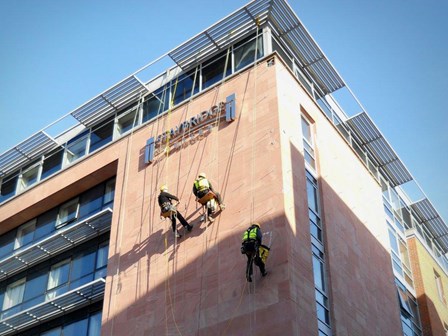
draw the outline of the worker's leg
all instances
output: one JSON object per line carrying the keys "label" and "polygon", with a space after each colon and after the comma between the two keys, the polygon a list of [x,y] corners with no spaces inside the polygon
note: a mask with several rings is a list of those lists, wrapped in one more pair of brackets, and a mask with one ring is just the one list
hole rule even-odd
{"label": "worker's leg", "polygon": [[181,224],[189,231],[191,231],[192,227],[184,218],[178,210],[177,212],[177,216]]}
{"label": "worker's leg", "polygon": [[257,254],[254,259],[254,263],[258,266],[263,277],[264,276],[267,274],[267,273],[265,269],[265,265],[264,263],[258,254]]}
{"label": "worker's leg", "polygon": [[253,253],[249,252],[246,253],[247,258],[246,273],[246,278],[248,282],[250,282],[252,281],[253,265],[254,258],[252,257],[254,256]]}

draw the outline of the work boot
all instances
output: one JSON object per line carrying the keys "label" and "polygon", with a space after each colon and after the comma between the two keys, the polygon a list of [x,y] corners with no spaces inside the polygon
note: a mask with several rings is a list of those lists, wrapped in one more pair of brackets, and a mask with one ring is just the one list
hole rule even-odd
{"label": "work boot", "polygon": [[201,223],[202,222],[205,220],[205,216],[203,214],[200,219]]}
{"label": "work boot", "polygon": [[252,280],[251,276],[246,276],[247,282],[252,282]]}
{"label": "work boot", "polygon": [[181,238],[182,236],[177,230],[175,233],[175,237],[177,238]]}
{"label": "work boot", "polygon": [[265,277],[268,273],[269,272],[266,271],[262,272],[262,276]]}
{"label": "work boot", "polygon": [[209,222],[212,223],[216,220],[212,217],[209,217]]}
{"label": "work boot", "polygon": [[192,232],[191,231],[193,227],[191,225],[187,225],[189,226],[186,226],[188,232]]}

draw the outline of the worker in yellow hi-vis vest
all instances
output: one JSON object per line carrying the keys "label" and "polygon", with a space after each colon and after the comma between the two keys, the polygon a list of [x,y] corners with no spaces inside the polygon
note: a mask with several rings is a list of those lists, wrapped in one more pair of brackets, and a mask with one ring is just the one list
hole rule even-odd
{"label": "worker in yellow hi-vis vest", "polygon": [[[206,203],[200,201],[211,192],[214,195],[210,198],[215,198],[218,203],[220,207],[221,211],[225,209],[225,204],[224,204],[221,196],[218,192],[214,190],[210,182],[207,178],[205,173],[200,173],[197,178],[194,182],[193,187],[193,192],[199,202],[204,205]],[[213,221],[212,214],[212,208],[207,209],[210,221]]]}
{"label": "worker in yellow hi-vis vest", "polygon": [[[267,272],[265,269],[265,264],[262,257],[260,255],[260,250],[262,247],[262,234],[261,229],[259,223],[253,223],[243,234],[242,240],[241,253],[247,255],[246,278],[248,282],[252,282],[253,263],[259,267],[262,276],[266,276]],[[263,245],[264,252],[266,253],[265,257],[266,257],[269,249]]]}

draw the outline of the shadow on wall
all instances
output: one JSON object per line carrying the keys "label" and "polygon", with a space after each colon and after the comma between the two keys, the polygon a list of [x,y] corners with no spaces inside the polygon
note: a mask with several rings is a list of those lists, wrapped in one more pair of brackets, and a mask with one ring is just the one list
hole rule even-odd
{"label": "shadow on wall", "polygon": [[447,321],[445,322],[442,320],[440,315],[436,308],[434,302],[425,294],[418,296],[417,300],[419,308],[420,317],[422,325],[422,336],[442,335],[446,335],[446,328],[448,325],[448,318],[446,317]]}
{"label": "shadow on wall", "polygon": [[[263,278],[255,267],[254,283],[248,284],[245,280],[246,257],[240,253],[242,231],[224,232],[219,231],[221,218],[209,226],[196,220],[194,230],[176,242],[171,232],[160,230],[153,232],[124,255],[112,255],[109,261],[108,296],[103,312],[102,336],[123,335],[270,335],[317,335],[317,325],[311,249],[303,157],[299,151],[291,147],[295,223],[290,223],[280,208],[276,213],[258,219],[264,232],[272,232],[274,237],[270,256],[267,262],[268,277]],[[338,225],[329,220],[325,223],[327,251],[326,268],[329,281],[329,291],[333,331],[353,335],[366,335],[375,330],[377,334],[401,334],[401,328],[396,288],[394,286],[390,255],[330,186],[322,178],[319,182],[327,197],[332,199],[332,207],[324,208],[326,218],[334,217]],[[344,225],[344,232],[334,232],[339,225]],[[230,200],[226,212],[232,211],[232,204]],[[120,272],[116,275],[116,266],[120,264]],[[122,301],[132,301],[128,306]],[[273,193],[266,193],[266,197],[271,197]]]}

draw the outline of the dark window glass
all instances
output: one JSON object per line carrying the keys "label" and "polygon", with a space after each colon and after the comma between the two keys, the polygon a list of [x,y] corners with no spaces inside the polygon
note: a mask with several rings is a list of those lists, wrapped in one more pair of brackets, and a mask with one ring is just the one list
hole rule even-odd
{"label": "dark window glass", "polygon": [[152,119],[164,111],[168,109],[168,91],[164,88],[160,88],[151,94],[150,94],[148,99],[144,101],[143,108],[143,114],[142,123]]}
{"label": "dark window glass", "polygon": [[60,336],[61,334],[61,327],[60,327],[53,329],[46,332],[40,334],[40,336]]}
{"label": "dark window glass", "polygon": [[313,256],[313,269],[315,286],[320,289],[324,291],[325,291],[324,276],[324,271],[322,262],[314,255]]}
{"label": "dark window glass", "polygon": [[11,231],[1,236],[0,237],[0,258],[12,252],[14,248],[16,232],[15,231]]}
{"label": "dark window glass", "polygon": [[79,218],[81,219],[86,217],[100,210],[102,206],[103,197],[104,189],[104,185],[100,185],[93,188],[81,195],[80,199]]}
{"label": "dark window glass", "polygon": [[248,41],[249,40],[244,40],[240,42],[234,46],[234,52],[235,72],[254,62],[255,60],[255,51],[257,48],[257,59],[263,56],[262,41],[262,36],[259,36],[258,41],[258,47],[255,42],[256,38],[252,38]]}
{"label": "dark window glass", "polygon": [[231,64],[230,57],[227,57],[227,51],[226,51],[214,57],[203,65],[202,70],[202,88],[204,89],[220,81],[227,76],[231,74]]}
{"label": "dark window glass", "polygon": [[58,148],[57,150],[45,156],[43,164],[42,171],[41,179],[43,179],[53,174],[58,171],[62,168],[63,150],[62,148]]}
{"label": "dark window glass", "polygon": [[63,335],[66,336],[86,336],[87,334],[88,320],[87,318],[64,326],[63,331]]}
{"label": "dark window glass", "polygon": [[112,140],[114,120],[110,120],[105,124],[103,124],[99,127],[93,129],[90,136],[90,152],[92,152],[108,143]]}
{"label": "dark window glass", "polygon": [[34,238],[36,240],[43,237],[47,236],[52,233],[55,229],[55,226],[58,213],[57,209],[53,209],[51,210],[46,212],[38,217],[37,220],[36,228]]}
{"label": "dark window glass", "polygon": [[115,188],[115,179],[114,179],[107,182],[105,188],[104,201],[103,203],[105,207],[111,207],[112,209],[113,204]]}
{"label": "dark window glass", "polygon": [[308,205],[310,209],[317,213],[319,212],[318,207],[317,193],[316,189],[312,183],[308,180],[307,181],[307,189]]}
{"label": "dark window glass", "polygon": [[38,304],[44,301],[44,294],[46,290],[48,279],[48,272],[49,271],[45,270],[38,273],[34,273],[27,277],[23,301],[22,309],[26,309],[33,306]]}
{"label": "dark window glass", "polygon": [[108,251],[109,245],[103,245],[98,249],[96,259],[96,266],[95,279],[102,278],[100,277],[105,277],[107,272],[107,268],[106,268],[108,260]]}
{"label": "dark window glass", "polygon": [[[190,98],[192,95],[192,90],[194,95],[196,93],[199,91],[199,77],[196,71],[190,71],[189,73],[179,76],[178,79],[172,82],[172,89],[174,98],[173,100],[174,106],[185,100]],[[194,89],[193,91],[193,82],[195,83]]]}
{"label": "dark window glass", "polygon": [[72,162],[82,157],[86,154],[86,147],[88,135],[88,130],[68,141],[67,146],[67,158],[68,162]]}
{"label": "dark window glass", "polygon": [[0,189],[0,202],[1,202],[15,195],[16,191],[16,188],[18,180],[18,174],[14,175],[11,175],[6,177],[2,179],[2,183]]}
{"label": "dark window glass", "polygon": [[97,336],[101,334],[101,322],[102,314],[103,313],[100,312],[96,313],[90,317],[89,325],[88,336]]}
{"label": "dark window glass", "polygon": [[93,273],[95,266],[96,251],[87,251],[75,257],[72,262],[72,268],[70,277],[72,281],[83,277],[86,275]]}

